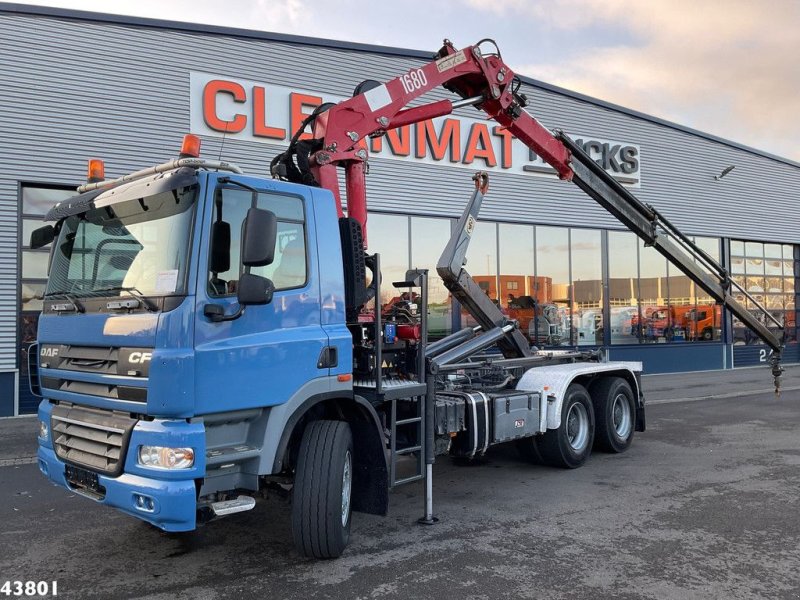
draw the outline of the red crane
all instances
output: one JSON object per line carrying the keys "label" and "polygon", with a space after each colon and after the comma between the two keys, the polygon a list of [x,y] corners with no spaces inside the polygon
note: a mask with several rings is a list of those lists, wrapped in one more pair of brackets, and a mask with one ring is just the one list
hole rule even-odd
{"label": "red crane", "polygon": [[[357,86],[353,97],[339,103],[322,105],[307,118],[293,137],[287,150],[274,158],[270,167],[274,176],[329,189],[335,197],[340,217],[344,217],[337,168],[344,168],[348,216],[356,220],[366,234],[367,204],[365,175],[368,152],[365,140],[402,126],[450,114],[458,107],[474,106],[488,115],[555,169],[560,179],[574,182],[649,245],[655,248],[753,331],[773,350],[771,365],[777,389],[781,372],[780,359],[783,343],[782,324],[763,306],[731,278],[726,270],[653,207],[640,201],[606,172],[563,132],[551,132],[525,111],[528,99],[520,92],[521,82],[505,62],[493,40],[486,39],[459,50],[447,39],[429,64],[414,68],[385,83],[368,80]],[[412,101],[440,86],[460,96],[460,101],[440,100],[408,108]],[[756,309],[749,310],[732,296],[733,290],[745,296]],[[302,133],[309,124],[312,129],[311,135]],[[490,53],[482,49],[487,45],[492,47]]]}

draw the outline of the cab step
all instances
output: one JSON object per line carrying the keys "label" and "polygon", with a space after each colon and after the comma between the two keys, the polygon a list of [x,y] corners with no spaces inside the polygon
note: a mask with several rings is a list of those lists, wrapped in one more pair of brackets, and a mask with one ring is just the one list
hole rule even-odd
{"label": "cab step", "polygon": [[239,496],[234,499],[210,503],[210,507],[213,513],[214,517],[220,517],[250,510],[254,508],[256,504],[255,498],[248,496]]}

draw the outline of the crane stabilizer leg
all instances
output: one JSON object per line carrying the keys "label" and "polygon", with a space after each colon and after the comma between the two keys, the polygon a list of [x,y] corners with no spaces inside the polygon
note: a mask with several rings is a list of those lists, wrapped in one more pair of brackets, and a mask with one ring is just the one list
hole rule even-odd
{"label": "crane stabilizer leg", "polygon": [[[574,173],[572,181],[643,240],[645,244],[654,248],[713,298],[725,306],[745,325],[757,334],[773,351],[770,362],[777,395],[780,391],[780,376],[783,371],[780,363],[783,344],[781,338],[772,331],[754,314],[731,295],[732,282],[724,268],[673,226],[654,209],[638,200],[623,186],[597,164],[585,151],[561,131],[555,135],[571,152],[570,164]],[[765,308],[752,299],[766,319],[771,319],[776,326],[781,326]],[[744,295],[749,296],[744,289],[739,288]]]}
{"label": "crane stabilizer leg", "polygon": [[488,173],[479,171],[473,178],[476,183],[476,188],[461,217],[437,264],[437,271],[445,286],[475,319],[485,333],[500,328],[506,328],[505,334],[498,342],[498,346],[505,358],[518,358],[531,356],[530,344],[516,326],[508,329],[509,322],[489,296],[474,280],[464,268],[468,246],[475,227],[485,193],[488,189]]}

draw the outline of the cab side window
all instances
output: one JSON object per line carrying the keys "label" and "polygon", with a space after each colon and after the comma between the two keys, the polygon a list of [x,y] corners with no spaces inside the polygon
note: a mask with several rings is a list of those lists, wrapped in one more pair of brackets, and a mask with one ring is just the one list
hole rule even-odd
{"label": "cab side window", "polygon": [[[262,267],[253,267],[251,273],[272,279],[276,291],[302,287],[307,283],[307,250],[304,207],[301,199],[294,196],[264,192],[259,194],[258,207],[274,212],[278,221],[274,260],[272,264]],[[230,260],[226,271],[212,271],[214,265],[210,264],[208,278],[208,292],[212,297],[235,295],[240,274],[244,271],[240,258],[241,238],[243,222],[252,201],[251,193],[247,190],[231,187],[217,188],[213,212],[213,220],[230,224]]]}

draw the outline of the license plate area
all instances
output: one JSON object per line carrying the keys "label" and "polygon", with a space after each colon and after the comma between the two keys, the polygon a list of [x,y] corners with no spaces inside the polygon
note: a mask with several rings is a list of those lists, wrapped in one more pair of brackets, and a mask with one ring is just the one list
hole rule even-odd
{"label": "license plate area", "polygon": [[82,468],[71,465],[65,465],[65,477],[71,489],[77,492],[90,497],[94,499],[101,500],[105,497],[106,490],[99,482],[98,474]]}

